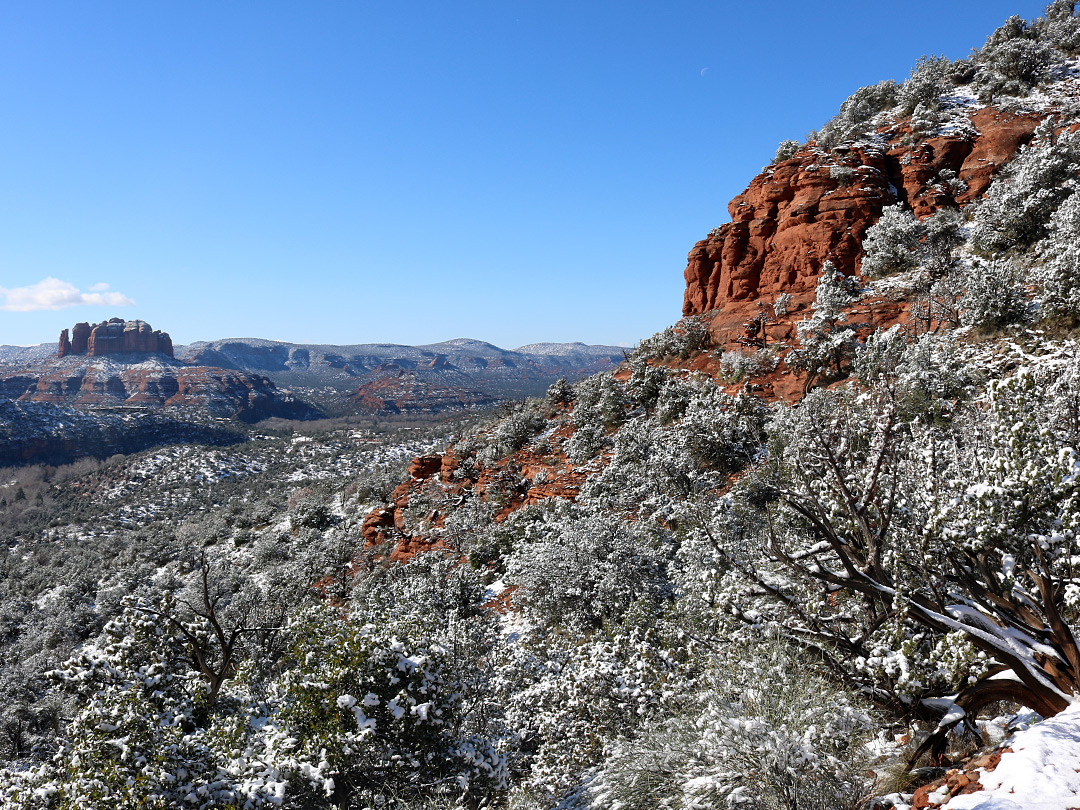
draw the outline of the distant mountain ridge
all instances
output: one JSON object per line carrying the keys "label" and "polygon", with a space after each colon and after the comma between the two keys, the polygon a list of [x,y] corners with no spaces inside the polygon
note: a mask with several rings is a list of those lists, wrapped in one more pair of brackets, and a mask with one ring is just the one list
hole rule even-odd
{"label": "distant mountain ridge", "polygon": [[255,338],[230,338],[176,347],[176,357],[184,362],[266,374],[279,383],[335,385],[339,387],[350,387],[402,371],[442,377],[463,375],[457,382],[530,382],[537,383],[563,376],[583,376],[612,368],[623,360],[623,349],[615,346],[599,346],[580,343],[539,343],[508,350],[480,340],[460,338],[437,343],[414,346],[384,343],[340,345],[328,344],[304,344]]}
{"label": "distant mountain ridge", "polygon": [[577,379],[614,368],[623,360],[623,348],[572,343],[535,343],[511,351],[477,339],[461,338],[417,346],[383,343],[342,345],[296,343],[258,338],[230,338],[175,346],[175,356],[122,351],[106,358],[63,352],[64,342],[34,346],[0,346],[0,397],[81,408],[118,406],[149,408],[181,407],[250,422],[269,417],[310,418],[322,414],[438,413],[459,408],[484,407],[506,399],[541,394],[557,378]]}

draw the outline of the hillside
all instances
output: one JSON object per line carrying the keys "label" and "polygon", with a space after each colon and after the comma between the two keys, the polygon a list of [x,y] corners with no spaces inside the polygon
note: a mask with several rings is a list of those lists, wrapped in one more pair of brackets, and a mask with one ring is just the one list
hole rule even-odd
{"label": "hillside", "polygon": [[[1036,21],[1010,18],[968,60],[922,57],[907,80],[859,88],[807,143],[788,142],[729,208],[732,217],[690,250],[680,322],[640,343],[616,369],[550,385],[542,398],[505,405],[501,418],[395,436],[354,428],[262,435],[240,447],[173,447],[83,467],[16,471],[0,488],[0,516],[10,536],[0,612],[5,618],[0,723],[8,766],[0,778],[3,807],[576,808],[846,808],[850,809],[1080,807],[1076,698],[1080,693],[1080,247],[1080,24],[1075,3],[1057,1]],[[530,356],[583,365],[589,351],[539,345],[511,353],[471,341],[322,353],[270,342],[227,341],[186,356],[361,377],[396,358],[393,375],[361,395],[396,403],[395,389],[440,384],[439,397],[470,396],[421,371],[476,366],[497,377]]]}
{"label": "hillside", "polygon": [[[579,343],[544,343],[508,350],[477,340],[464,338],[426,345],[367,344],[345,345],[299,344],[248,338],[195,343],[177,348],[177,356],[188,363],[214,366],[265,375],[279,385],[304,387],[315,396],[326,396],[327,389],[353,395],[359,387],[406,373],[428,386],[479,390],[492,400],[539,395],[555,380],[562,377],[573,379],[610,369],[622,361],[624,349],[611,346],[592,346]],[[416,401],[416,409],[431,409],[436,402]]]}

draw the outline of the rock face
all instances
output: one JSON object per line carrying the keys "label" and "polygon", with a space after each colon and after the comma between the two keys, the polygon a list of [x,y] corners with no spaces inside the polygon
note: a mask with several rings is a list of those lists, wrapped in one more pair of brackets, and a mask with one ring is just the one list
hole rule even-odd
{"label": "rock face", "polygon": [[791,158],[768,167],[728,207],[732,221],[716,229],[691,249],[685,274],[684,315],[697,315],[722,307],[737,318],[754,314],[744,307],[730,307],[731,302],[753,302],[785,292],[799,299],[811,297],[822,265],[827,259],[848,275],[858,271],[864,233],[879,217],[883,207],[901,201],[922,218],[945,206],[961,206],[982,196],[995,174],[1032,136],[1039,118],[985,108],[971,115],[971,132],[917,141],[906,123],[884,132],[886,142],[834,149],[831,154],[810,144]]}
{"label": "rock face", "polygon": [[90,323],[82,322],[74,325],[71,344],[72,353],[79,354],[86,354],[88,349],[88,343],[91,331]]}
{"label": "rock face", "polygon": [[133,453],[161,445],[194,442],[216,445],[234,444],[245,440],[244,434],[225,425],[187,421],[168,414],[142,411],[134,412],[88,412],[63,406],[0,399],[0,466],[15,466],[23,464],[67,464],[83,457],[107,458],[115,453]]}
{"label": "rock face", "polygon": [[280,390],[266,377],[223,369],[146,363],[131,366],[104,361],[75,364],[57,364],[37,373],[23,373],[0,378],[0,392],[13,399],[79,408],[123,406],[129,408],[185,408],[250,422],[272,417],[292,419],[307,419],[321,416],[318,410]]}
{"label": "rock face", "polygon": [[173,358],[173,348],[171,338],[167,333],[153,329],[149,324],[140,320],[130,321],[114,318],[92,326],[86,322],[75,324],[69,340],[67,328],[60,335],[57,355],[61,358],[73,354],[86,355],[92,357],[123,353],[161,354]]}

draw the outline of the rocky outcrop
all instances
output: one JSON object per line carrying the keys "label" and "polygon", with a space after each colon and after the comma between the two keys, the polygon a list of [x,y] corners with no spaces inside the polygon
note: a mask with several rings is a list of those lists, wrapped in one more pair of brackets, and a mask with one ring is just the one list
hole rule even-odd
{"label": "rocky outcrop", "polygon": [[96,357],[124,353],[160,354],[173,358],[173,345],[169,334],[152,328],[148,323],[140,320],[126,321],[117,317],[92,326],[86,322],[75,324],[69,340],[68,329],[63,330],[60,336],[57,354],[61,358],[73,354]]}
{"label": "rocky outcrop", "polygon": [[210,367],[189,367],[178,364],[148,362],[132,365],[100,360],[77,362],[69,361],[56,363],[37,373],[23,372],[0,377],[0,394],[22,401],[83,408],[103,407],[148,408],[183,408],[248,422],[274,417],[290,419],[307,419],[321,416],[318,410],[280,390],[266,377]]}
{"label": "rocky outcrop", "polygon": [[86,322],[76,323],[73,329],[71,345],[72,354],[86,354],[88,350],[88,344],[92,326]]}
{"label": "rocky outcrop", "polygon": [[971,115],[971,131],[918,141],[906,123],[882,133],[887,141],[835,148],[830,154],[810,143],[789,159],[766,168],[728,207],[732,221],[714,230],[691,250],[685,272],[684,315],[696,315],[722,308],[727,311],[722,325],[726,328],[754,312],[739,303],[769,301],[781,292],[795,296],[795,306],[811,298],[822,265],[827,259],[848,275],[858,271],[863,237],[886,205],[901,201],[922,218],[945,206],[965,205],[983,194],[997,171],[1031,138],[1039,118],[985,108]]}
{"label": "rocky outcrop", "polygon": [[442,466],[443,457],[439,455],[427,455],[423,456],[415,457],[408,466],[407,471],[411,478],[418,479],[424,479],[441,470]]}
{"label": "rocky outcrop", "polygon": [[405,374],[399,370],[396,376],[384,377],[365,384],[357,388],[350,397],[351,402],[363,410],[391,414],[432,414],[461,409],[486,407],[497,403],[497,398],[476,390],[460,387],[438,385],[421,380],[414,374]]}
{"label": "rocky outcrop", "polygon": [[27,464],[67,464],[83,457],[107,458],[116,453],[134,453],[165,444],[196,443],[219,445],[235,444],[245,439],[244,434],[225,425],[184,420],[162,413],[139,411],[87,412],[63,406],[0,399],[0,467]]}

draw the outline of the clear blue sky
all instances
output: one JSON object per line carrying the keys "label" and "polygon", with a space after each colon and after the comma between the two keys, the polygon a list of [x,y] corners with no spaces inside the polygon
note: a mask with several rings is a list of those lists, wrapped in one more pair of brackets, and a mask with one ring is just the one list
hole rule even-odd
{"label": "clear blue sky", "polygon": [[713,226],[727,219],[726,204],[770,158],[781,138],[799,138],[826,121],[855,88],[887,78],[901,80],[924,52],[963,57],[1011,13],[1034,18],[1045,3],[989,0],[911,0],[907,2],[605,2],[545,0],[470,2],[81,1],[13,0],[0,6],[0,282],[9,302],[86,301],[57,310],[0,311],[0,344],[51,341],[63,326],[115,316],[145,319],[181,341],[253,335],[300,342],[428,342],[468,335],[508,347],[541,340],[631,344],[675,321],[680,313],[686,252]]}

